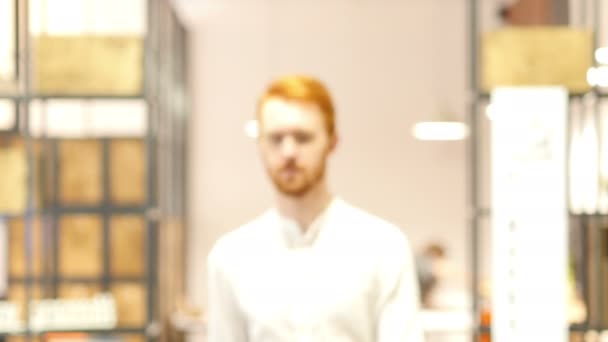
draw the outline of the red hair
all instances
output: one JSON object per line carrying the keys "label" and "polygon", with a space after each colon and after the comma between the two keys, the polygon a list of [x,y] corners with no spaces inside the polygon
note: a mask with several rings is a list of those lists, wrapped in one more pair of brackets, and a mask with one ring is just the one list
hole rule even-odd
{"label": "red hair", "polygon": [[279,78],[273,81],[266,90],[259,102],[258,109],[258,118],[262,107],[267,100],[271,98],[278,98],[293,101],[300,101],[306,103],[317,105],[322,113],[325,123],[327,131],[330,135],[335,135],[335,112],[331,97],[328,90],[319,80],[309,76],[301,75],[288,75]]}

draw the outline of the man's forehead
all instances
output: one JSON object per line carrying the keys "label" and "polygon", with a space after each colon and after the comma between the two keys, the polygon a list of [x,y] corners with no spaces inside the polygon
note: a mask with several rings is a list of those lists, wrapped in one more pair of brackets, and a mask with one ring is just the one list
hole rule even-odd
{"label": "man's forehead", "polygon": [[261,111],[263,115],[269,115],[274,117],[289,118],[300,116],[315,116],[310,114],[321,114],[321,111],[317,105],[313,103],[295,100],[288,100],[276,97],[272,97],[265,101],[262,107]]}
{"label": "man's forehead", "polygon": [[278,98],[270,98],[265,101],[261,109],[261,119],[267,124],[283,124],[310,123],[319,121],[322,119],[320,109],[316,104],[293,100],[289,100]]}

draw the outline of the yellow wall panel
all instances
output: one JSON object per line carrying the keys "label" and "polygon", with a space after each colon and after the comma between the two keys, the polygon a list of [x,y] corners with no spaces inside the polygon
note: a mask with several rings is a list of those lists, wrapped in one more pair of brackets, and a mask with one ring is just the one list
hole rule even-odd
{"label": "yellow wall panel", "polygon": [[139,37],[69,36],[45,36],[34,37],[34,89],[41,94],[88,94],[111,95],[139,95],[142,91],[143,67],[143,39]]}
{"label": "yellow wall panel", "polygon": [[592,31],[588,30],[560,27],[514,27],[502,29],[484,34],[482,42],[481,58],[482,64],[481,81],[482,87],[486,92],[497,86],[536,86],[559,85],[565,86],[573,93],[581,93],[590,89],[586,79],[587,70],[592,66],[593,56]]}
{"label": "yellow wall panel", "polygon": [[113,140],[110,144],[110,157],[111,161],[110,174],[110,196],[113,203],[124,205],[132,205],[143,204],[145,200],[146,170],[144,141],[132,139],[130,140]]}
{"label": "yellow wall panel", "polygon": [[145,272],[145,222],[143,217],[131,215],[126,216],[118,216],[112,217],[110,222],[111,232],[111,245],[110,249],[111,257],[111,274],[116,277],[123,276],[144,276]]}
{"label": "yellow wall panel", "polygon": [[63,140],[59,144],[60,173],[59,177],[60,199],[63,204],[78,205],[93,205],[100,204],[103,199],[102,168],[102,151],[100,142],[95,140]]}
{"label": "yellow wall panel", "polygon": [[118,316],[118,326],[123,327],[136,327],[141,326],[145,323],[146,311],[146,294],[145,289],[142,285],[135,283],[122,283],[113,285],[112,284],[111,291],[116,301]]}
{"label": "yellow wall panel", "polygon": [[60,276],[77,277],[101,277],[103,269],[102,252],[102,226],[100,218],[92,215],[75,215],[71,216],[65,216],[60,219],[59,272]]}

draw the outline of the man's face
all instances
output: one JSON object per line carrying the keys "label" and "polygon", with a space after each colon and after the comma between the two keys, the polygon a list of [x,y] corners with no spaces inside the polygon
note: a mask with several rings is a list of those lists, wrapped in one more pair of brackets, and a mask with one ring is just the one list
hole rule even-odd
{"label": "man's face", "polygon": [[284,194],[295,197],[299,197],[304,195],[324,178],[327,157],[335,145],[335,138],[328,134],[322,114],[317,105],[300,102],[285,100],[278,98],[270,98],[264,102],[259,116],[260,124],[259,145],[263,161],[270,176],[277,189]]}

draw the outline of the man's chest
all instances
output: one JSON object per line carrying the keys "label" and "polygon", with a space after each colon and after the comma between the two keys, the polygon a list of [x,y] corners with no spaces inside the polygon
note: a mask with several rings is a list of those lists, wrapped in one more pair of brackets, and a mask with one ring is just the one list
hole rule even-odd
{"label": "man's chest", "polygon": [[237,300],[241,309],[250,320],[262,325],[296,327],[320,327],[328,323],[350,322],[370,318],[375,300],[375,284],[372,262],[363,256],[352,253],[324,253],[310,249],[299,249],[274,253],[270,252],[250,258],[243,264],[242,270],[235,275],[233,282]]}

